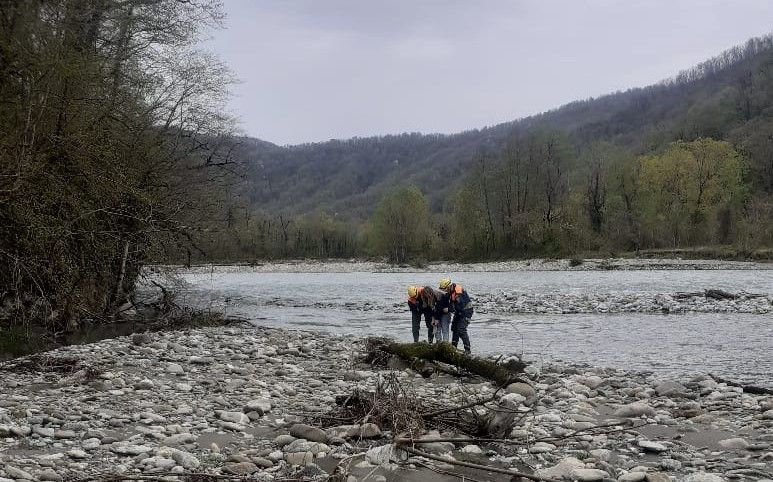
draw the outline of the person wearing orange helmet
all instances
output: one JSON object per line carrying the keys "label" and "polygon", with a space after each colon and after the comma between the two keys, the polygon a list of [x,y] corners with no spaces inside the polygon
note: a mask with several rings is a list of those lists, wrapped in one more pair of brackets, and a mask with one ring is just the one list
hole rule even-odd
{"label": "person wearing orange helmet", "polygon": [[443,278],[439,284],[439,288],[449,296],[451,309],[453,313],[453,318],[451,323],[452,341],[452,345],[456,347],[460,338],[462,341],[466,355],[471,353],[471,346],[467,328],[473,313],[473,304],[471,299],[467,293],[460,284],[454,283],[448,278]]}
{"label": "person wearing orange helmet", "polygon": [[[408,297],[408,306],[412,316],[412,331],[414,343],[418,343],[420,336],[420,328],[422,315],[424,317],[426,326],[428,331],[428,342],[432,343],[434,338],[433,334],[434,330],[433,323],[433,310],[434,306],[430,306],[431,301],[432,289],[428,287],[410,286],[407,291]],[[426,292],[428,288],[430,292]]]}

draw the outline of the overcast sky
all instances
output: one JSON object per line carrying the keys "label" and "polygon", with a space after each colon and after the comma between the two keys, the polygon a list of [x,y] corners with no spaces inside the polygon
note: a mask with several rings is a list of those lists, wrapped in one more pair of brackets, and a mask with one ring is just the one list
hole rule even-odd
{"label": "overcast sky", "polygon": [[413,131],[450,133],[496,124],[554,108],[570,101],[657,82],[747,39],[773,31],[773,0],[224,0],[228,17],[225,30],[214,32],[207,46],[227,62],[241,81],[235,88],[232,109],[241,119],[244,133],[279,144],[288,144]]}

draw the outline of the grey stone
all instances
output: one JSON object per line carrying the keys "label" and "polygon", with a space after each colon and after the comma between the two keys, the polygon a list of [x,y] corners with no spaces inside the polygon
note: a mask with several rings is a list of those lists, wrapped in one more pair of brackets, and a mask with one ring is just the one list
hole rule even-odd
{"label": "grey stone", "polygon": [[454,444],[449,442],[432,442],[428,443],[424,443],[420,444],[420,449],[428,453],[439,455],[445,454],[450,452],[454,450],[455,448]]}
{"label": "grey stone", "polygon": [[144,379],[134,384],[134,389],[137,390],[150,390],[154,388],[155,388],[155,384],[152,380],[146,379]]}
{"label": "grey stone", "polygon": [[201,463],[197,457],[190,453],[184,451],[178,450],[173,450],[171,453],[171,458],[179,465],[186,469],[194,469],[199,467]]}
{"label": "grey stone", "polygon": [[614,458],[614,455],[612,451],[607,449],[593,449],[588,452],[595,458],[600,461],[608,462]]}
{"label": "grey stone", "polygon": [[288,453],[299,452],[310,452],[315,455],[322,452],[330,452],[330,447],[323,443],[309,441],[304,439],[297,439],[283,448],[284,452]]}
{"label": "grey stone", "polygon": [[197,440],[197,437],[189,433],[182,433],[180,434],[176,434],[165,438],[161,440],[161,444],[166,446],[181,445],[194,442]]}
{"label": "grey stone", "polygon": [[725,482],[725,479],[718,475],[702,472],[697,472],[689,475],[683,479],[682,478],[683,482]]}
{"label": "grey stone", "polygon": [[679,461],[671,458],[664,458],[660,460],[659,464],[662,469],[667,471],[674,472],[681,470],[683,464]]}
{"label": "grey stone", "polygon": [[324,431],[318,428],[303,424],[295,424],[290,429],[290,435],[297,438],[301,438],[312,441],[323,443],[327,441],[327,437]]}
{"label": "grey stone", "polygon": [[54,470],[49,468],[49,469],[44,470],[38,474],[38,479],[42,481],[59,482],[63,480],[63,477],[54,471]]}
{"label": "grey stone", "polygon": [[572,478],[572,471],[579,469],[584,469],[585,467],[584,463],[575,457],[566,457],[557,464],[551,467],[537,470],[535,474],[543,478],[556,479]]}
{"label": "grey stone", "polygon": [[556,446],[552,444],[544,442],[537,442],[529,447],[529,453],[536,454],[552,452],[556,449]]}
{"label": "grey stone", "polygon": [[139,346],[148,344],[152,342],[152,340],[151,336],[147,333],[140,333],[132,335],[132,344]]}
{"label": "grey stone", "polygon": [[42,436],[40,437],[45,437],[50,438],[54,437],[55,431],[53,428],[50,428],[35,426],[32,431],[36,434]]}
{"label": "grey stone", "polygon": [[28,426],[11,426],[10,429],[12,433],[19,437],[25,437],[31,434],[32,433],[32,429]]}
{"label": "grey stone", "polygon": [[241,462],[239,463],[228,464],[223,467],[223,472],[230,474],[239,476],[252,474],[258,471],[259,469],[257,465],[251,462]]}
{"label": "grey stone", "polygon": [[360,426],[355,426],[348,429],[345,434],[346,438],[353,438],[372,439],[379,438],[383,435],[380,429],[376,424],[370,423],[366,423]]}
{"label": "grey stone", "polygon": [[619,482],[640,482],[645,480],[646,476],[646,472],[630,472],[621,476],[616,480]]}
{"label": "grey stone", "polygon": [[262,398],[251,400],[244,405],[243,411],[246,413],[253,411],[260,413],[262,415],[271,411],[272,405],[270,401]]}
{"label": "grey stone", "polygon": [[115,453],[121,455],[125,455],[134,456],[150,452],[154,449],[148,446],[143,445],[123,444],[113,444],[110,446],[110,450]]}
{"label": "grey stone", "polygon": [[89,455],[83,450],[77,449],[73,449],[69,451],[68,450],[67,455],[70,457],[74,459],[84,459],[89,457]]}
{"label": "grey stone", "polygon": [[571,477],[581,482],[590,482],[601,481],[609,475],[608,473],[604,471],[599,469],[587,468],[577,468],[571,471]]}
{"label": "grey stone", "polygon": [[728,439],[720,440],[717,444],[724,450],[745,450],[750,446],[749,442],[742,438],[732,438]]}
{"label": "grey stone", "polygon": [[647,472],[645,478],[645,482],[671,482],[671,479],[667,475],[660,472]]}
{"label": "grey stone", "polygon": [[634,418],[642,416],[642,415],[651,416],[655,414],[654,409],[649,405],[643,402],[634,402],[620,407],[612,414],[615,418]]}
{"label": "grey stone", "polygon": [[596,389],[604,383],[604,381],[601,377],[593,375],[593,376],[584,377],[578,380],[582,384],[592,389]]}
{"label": "grey stone", "polygon": [[669,449],[664,445],[656,442],[645,440],[640,440],[637,444],[638,446],[648,452],[658,453],[667,451]]}
{"label": "grey stone", "polygon": [[271,460],[266,458],[260,457],[254,457],[253,459],[252,457],[252,462],[256,464],[258,467],[263,468],[269,468],[273,466],[274,462]]}
{"label": "grey stone", "polygon": [[35,479],[33,475],[26,471],[9,465],[5,465],[4,469],[7,475],[14,479],[20,479],[33,480]]}
{"label": "grey stone", "polygon": [[507,386],[506,391],[508,393],[516,393],[528,399],[536,396],[536,392],[532,386],[528,384],[521,382],[515,382]]}
{"label": "grey stone", "polygon": [[248,416],[241,412],[235,412],[223,411],[218,413],[218,416],[221,420],[241,425],[245,425],[250,423],[250,420]]}
{"label": "grey stone", "polygon": [[655,391],[657,395],[661,396],[665,396],[673,398],[684,398],[690,396],[688,389],[680,383],[673,381],[666,381],[659,384],[655,387]]}
{"label": "grey stone", "polygon": [[296,438],[290,435],[284,434],[278,436],[274,439],[273,443],[279,447],[283,447],[293,442]]}
{"label": "grey stone", "polygon": [[82,441],[81,445],[84,450],[94,450],[100,447],[101,443],[100,439],[98,438],[89,438]]}
{"label": "grey stone", "polygon": [[310,452],[295,452],[291,453],[285,453],[285,461],[291,466],[304,466],[313,461],[313,454]]}

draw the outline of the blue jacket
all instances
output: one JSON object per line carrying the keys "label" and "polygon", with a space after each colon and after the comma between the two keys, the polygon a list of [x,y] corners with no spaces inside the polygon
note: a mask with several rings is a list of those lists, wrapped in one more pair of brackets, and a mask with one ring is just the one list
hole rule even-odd
{"label": "blue jacket", "polygon": [[463,286],[454,283],[453,285],[452,283],[449,297],[452,311],[457,315],[469,318],[473,315],[474,310],[472,301],[467,292],[461,287]]}

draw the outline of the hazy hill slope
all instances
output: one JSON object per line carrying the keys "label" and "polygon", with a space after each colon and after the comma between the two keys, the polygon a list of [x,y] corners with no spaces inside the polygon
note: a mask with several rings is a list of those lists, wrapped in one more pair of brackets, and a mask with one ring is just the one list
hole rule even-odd
{"label": "hazy hill slope", "polygon": [[703,136],[731,140],[752,160],[752,171],[769,169],[771,176],[754,187],[771,192],[773,186],[773,141],[763,135],[773,124],[773,36],[752,40],[659,84],[572,103],[546,113],[491,127],[449,135],[408,134],[341,140],[285,147],[247,138],[243,139],[239,154],[249,165],[248,197],[252,205],[277,212],[302,213],[321,208],[345,217],[362,218],[367,216],[383,193],[397,184],[416,184],[427,194],[434,210],[440,209],[459,181],[471,167],[477,152],[496,153],[511,136],[527,135],[538,129],[558,129],[567,133],[576,152],[595,141],[611,141],[637,154],[657,150],[677,139],[692,139]]}

